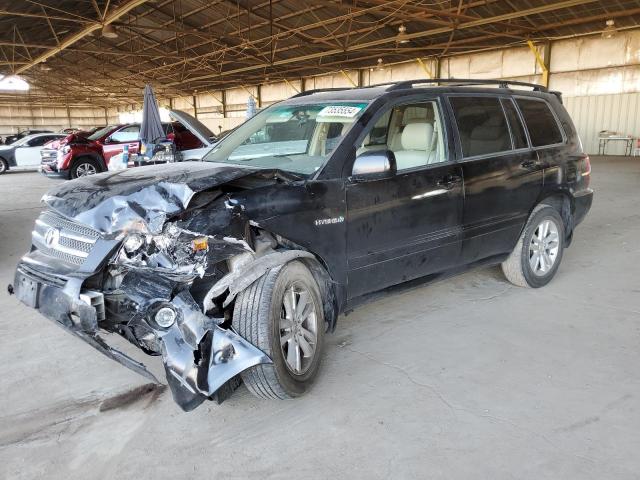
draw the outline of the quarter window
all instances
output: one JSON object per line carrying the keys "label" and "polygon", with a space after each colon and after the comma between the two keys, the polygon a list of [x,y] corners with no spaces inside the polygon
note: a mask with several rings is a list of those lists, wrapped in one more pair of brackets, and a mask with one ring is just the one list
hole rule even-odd
{"label": "quarter window", "polygon": [[463,156],[469,157],[507,151],[512,149],[512,144],[504,112],[498,98],[486,97],[468,97],[450,97],[458,129]]}
{"label": "quarter window", "polygon": [[529,134],[532,144],[535,147],[557,144],[563,142],[563,137],[555,117],[546,102],[539,100],[533,100],[518,98],[517,103],[523,115]]}
{"label": "quarter window", "polygon": [[515,106],[511,100],[502,99],[502,102],[509,124],[515,149],[525,148],[528,146],[525,131]]}

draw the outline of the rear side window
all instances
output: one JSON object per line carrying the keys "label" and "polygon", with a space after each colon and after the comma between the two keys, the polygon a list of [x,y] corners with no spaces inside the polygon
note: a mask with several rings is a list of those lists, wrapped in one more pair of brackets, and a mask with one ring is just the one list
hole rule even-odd
{"label": "rear side window", "polygon": [[510,127],[515,149],[526,148],[528,147],[525,131],[520,118],[513,102],[510,100],[503,99],[502,102]]}
{"label": "rear side window", "polygon": [[548,104],[544,101],[518,98],[517,103],[523,115],[529,134],[532,144],[535,147],[557,144],[563,142],[563,137],[559,126]]}
{"label": "rear side window", "polygon": [[459,133],[463,156],[469,157],[507,151],[512,149],[512,144],[504,112],[499,99],[490,97],[450,97]]}

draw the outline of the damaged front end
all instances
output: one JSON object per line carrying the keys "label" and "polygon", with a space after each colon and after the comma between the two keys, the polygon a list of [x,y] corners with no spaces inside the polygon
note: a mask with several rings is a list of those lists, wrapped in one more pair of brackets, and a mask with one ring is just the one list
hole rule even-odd
{"label": "damaged front end", "polygon": [[[312,255],[302,250],[280,249],[276,237],[253,226],[227,189],[219,185],[248,174],[247,170],[231,172],[227,170],[219,173],[217,182],[196,178],[195,183],[182,181],[182,174],[152,183],[137,182],[137,187],[127,181],[127,172],[105,185],[91,178],[71,191],[61,188],[44,198],[49,207],[38,219],[33,234],[31,251],[23,257],[16,271],[14,289],[19,299],[119,363],[157,382],[144,365],[108,344],[105,333],[117,333],[148,354],[161,356],[174,399],[185,412],[191,410],[208,398],[223,401],[237,385],[239,372],[259,364],[272,362],[266,354],[233,331],[231,324],[233,301],[236,295],[271,268],[293,259]],[[194,214],[205,209],[212,222],[208,222],[206,232],[194,230]]]}

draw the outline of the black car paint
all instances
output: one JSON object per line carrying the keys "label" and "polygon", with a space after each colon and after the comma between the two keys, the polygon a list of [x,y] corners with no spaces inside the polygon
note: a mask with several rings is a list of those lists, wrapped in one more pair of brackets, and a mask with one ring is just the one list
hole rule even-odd
{"label": "black car paint", "polygon": [[0,159],[5,161],[8,168],[16,167],[15,153],[17,146],[15,145],[11,145],[7,144],[6,146],[2,145],[0,149]]}
{"label": "black car paint", "polygon": [[[143,167],[122,172],[95,175],[64,184],[51,191],[45,199],[49,207],[71,219],[90,226],[105,234],[104,257],[92,266],[94,275],[102,269],[117,242],[113,238],[131,221],[138,221],[154,232],[169,218],[191,231],[220,238],[225,234],[254,247],[256,231],[265,231],[282,239],[282,244],[294,251],[309,252],[318,260],[311,265],[328,300],[325,309],[330,329],[334,327],[337,314],[348,310],[376,292],[394,288],[405,282],[433,279],[463,269],[465,265],[500,262],[511,252],[531,210],[542,201],[559,206],[567,223],[567,240],[591,206],[592,193],[581,176],[580,164],[584,159],[575,128],[556,95],[492,89],[442,87],[438,88],[387,91],[377,88],[318,93],[285,101],[290,104],[304,104],[312,101],[368,101],[372,102],[327,161],[324,167],[309,179],[276,170],[265,170],[227,164],[189,163]],[[476,158],[463,159],[448,97],[452,95],[497,95],[508,100],[512,95],[533,96],[549,102],[563,127],[567,142],[546,148],[529,148]],[[390,178],[363,181],[349,177],[358,143],[387,107],[412,100],[437,100],[442,108],[449,156],[446,162],[401,172]],[[202,281],[197,280],[187,286],[171,279],[168,292],[162,293],[144,273],[140,281],[124,283],[134,307],[123,315],[138,315],[147,297],[171,301],[173,292],[189,290],[194,303],[202,301]],[[187,393],[173,382],[174,399],[185,409],[195,408],[204,398],[203,393]],[[32,251],[20,264],[27,269],[52,273],[52,266],[42,264],[42,257]],[[218,241],[211,262],[221,262],[241,250]],[[75,295],[88,276],[70,272],[63,279],[76,286]],[[438,197],[422,196],[436,187],[448,190]],[[60,321],[67,312],[42,312],[46,316]],[[119,331],[123,336],[134,335],[129,331]]]}

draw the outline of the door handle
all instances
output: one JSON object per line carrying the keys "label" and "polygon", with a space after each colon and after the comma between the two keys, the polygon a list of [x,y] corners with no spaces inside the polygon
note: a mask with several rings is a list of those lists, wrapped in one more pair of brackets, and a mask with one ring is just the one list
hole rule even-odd
{"label": "door handle", "polygon": [[460,183],[462,181],[462,177],[461,177],[457,175],[446,175],[436,183],[437,185],[448,189],[452,189],[455,185]]}

